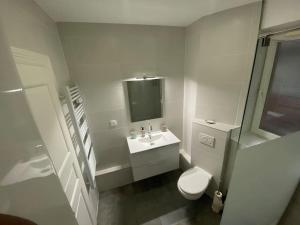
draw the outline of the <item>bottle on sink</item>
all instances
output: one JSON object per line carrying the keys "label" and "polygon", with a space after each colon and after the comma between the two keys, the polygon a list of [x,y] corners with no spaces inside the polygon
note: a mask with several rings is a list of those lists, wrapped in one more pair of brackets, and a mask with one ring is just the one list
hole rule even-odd
{"label": "bottle on sink", "polygon": [[145,137],[145,127],[142,126],[140,130],[141,134],[141,137]]}

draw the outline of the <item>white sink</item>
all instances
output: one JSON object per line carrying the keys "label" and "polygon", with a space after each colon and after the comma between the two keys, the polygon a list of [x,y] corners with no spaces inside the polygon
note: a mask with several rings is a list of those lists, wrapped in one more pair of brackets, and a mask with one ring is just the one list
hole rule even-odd
{"label": "white sink", "polygon": [[169,129],[165,132],[160,131],[156,132],[152,132],[151,136],[151,140],[147,134],[145,137],[138,136],[137,138],[133,139],[129,137],[127,137],[127,141],[130,153],[132,154],[152,149],[174,144],[180,143],[180,141]]}
{"label": "white sink", "polygon": [[165,137],[161,134],[157,134],[155,135],[151,135],[151,139],[149,136],[138,138],[138,142],[139,141],[142,143],[149,145],[149,144],[151,145],[155,145],[155,144],[159,139]]}

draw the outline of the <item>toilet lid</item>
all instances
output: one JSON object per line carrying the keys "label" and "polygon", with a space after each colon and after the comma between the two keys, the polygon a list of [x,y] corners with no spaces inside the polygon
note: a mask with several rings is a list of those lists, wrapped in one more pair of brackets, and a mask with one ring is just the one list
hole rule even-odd
{"label": "toilet lid", "polygon": [[192,168],[183,173],[180,177],[178,181],[178,184],[182,191],[186,192],[185,193],[193,195],[193,194],[197,194],[203,191],[207,188],[209,181],[210,177],[206,174],[201,171],[201,169],[197,168]]}

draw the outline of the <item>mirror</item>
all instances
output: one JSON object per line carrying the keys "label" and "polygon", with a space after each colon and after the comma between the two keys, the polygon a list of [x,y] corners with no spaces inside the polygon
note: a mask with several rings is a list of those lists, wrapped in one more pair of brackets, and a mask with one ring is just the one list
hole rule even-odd
{"label": "mirror", "polygon": [[146,120],[150,119],[161,118],[162,116],[162,78],[146,78],[138,79],[140,78],[135,78],[126,81],[127,86],[128,100],[130,111],[131,121],[134,122]]}

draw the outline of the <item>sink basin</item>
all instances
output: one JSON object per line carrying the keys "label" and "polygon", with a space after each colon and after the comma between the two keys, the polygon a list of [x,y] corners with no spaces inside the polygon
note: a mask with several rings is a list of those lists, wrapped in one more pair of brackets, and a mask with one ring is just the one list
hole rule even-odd
{"label": "sink basin", "polygon": [[155,144],[159,139],[163,137],[163,135],[159,134],[155,134],[157,135],[151,135],[151,139],[149,136],[145,137],[142,137],[138,138],[138,141],[145,144],[155,145]]}
{"label": "sink basin", "polygon": [[127,141],[130,153],[132,154],[144,151],[169,145],[174,144],[180,143],[180,140],[169,130],[165,131],[167,132],[158,131],[156,132],[152,132],[151,136],[151,140],[147,135],[144,137],[138,136],[137,138],[133,139],[129,137],[127,137]]}

